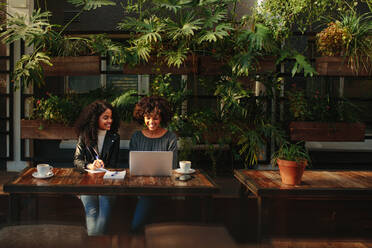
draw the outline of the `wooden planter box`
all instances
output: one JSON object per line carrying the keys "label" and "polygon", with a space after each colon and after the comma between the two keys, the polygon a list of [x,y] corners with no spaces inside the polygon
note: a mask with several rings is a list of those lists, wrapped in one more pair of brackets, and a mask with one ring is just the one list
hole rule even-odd
{"label": "wooden planter box", "polygon": [[179,67],[168,67],[168,65],[164,64],[163,60],[162,59],[152,58],[149,59],[148,63],[143,63],[133,66],[126,64],[124,64],[123,69],[123,73],[126,74],[151,74],[149,75],[158,74],[164,74],[169,73],[177,75],[183,75],[191,73],[196,73],[197,71],[197,61],[195,58],[194,60],[190,57],[188,58],[187,58],[184,64],[178,68]]}
{"label": "wooden planter box", "polygon": [[[60,140],[77,139],[74,128],[75,127],[67,126],[57,123],[49,123],[45,121],[35,120],[27,120],[23,119],[21,122],[21,139],[35,139],[56,140]],[[142,129],[142,126],[136,123],[132,122],[131,123],[121,122],[119,132],[121,140],[129,140],[134,131]]]}
{"label": "wooden planter box", "polygon": [[88,75],[99,75],[101,71],[100,68],[100,56],[78,56],[76,57],[57,57],[51,58],[51,62],[54,66],[50,66],[45,64],[42,65],[44,72],[44,76],[62,76],[69,75],[73,76]]}
{"label": "wooden planter box", "polygon": [[21,119],[21,139],[39,139],[54,140],[58,140],[77,139],[75,132],[73,127],[67,126],[57,123],[49,123],[45,121],[35,120],[29,120]]}
{"label": "wooden planter box", "polygon": [[[123,74],[162,74],[169,73],[181,75],[190,74],[190,73],[200,75],[218,75],[222,72],[224,67],[226,66],[226,62],[217,59],[211,56],[198,56],[193,58],[194,57],[189,56],[186,61],[180,68],[174,67],[169,67],[163,63],[160,58],[157,62],[156,58],[150,58],[149,62],[145,64],[140,64],[132,66],[125,64],[123,67]],[[258,60],[258,63],[256,73],[265,73],[272,72],[276,70],[275,57],[263,57]]]}
{"label": "wooden planter box", "polygon": [[361,65],[359,69],[361,70],[357,71],[348,66],[347,60],[349,59],[342,57],[335,57],[323,56],[325,57],[320,57],[316,58],[316,71],[320,74],[318,75],[327,76],[371,76],[372,74],[372,65],[369,65],[370,70],[368,71]]}
{"label": "wooden planter box", "polygon": [[365,124],[361,123],[345,123],[341,122],[335,123],[309,122],[291,122],[289,126],[290,132],[290,137],[292,141],[364,141],[365,137]]}

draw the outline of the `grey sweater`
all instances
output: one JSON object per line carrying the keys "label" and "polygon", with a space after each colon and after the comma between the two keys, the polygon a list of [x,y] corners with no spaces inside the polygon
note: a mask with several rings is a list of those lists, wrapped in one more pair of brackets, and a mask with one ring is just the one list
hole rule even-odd
{"label": "grey sweater", "polygon": [[140,131],[136,131],[132,136],[130,140],[130,144],[129,147],[130,151],[173,151],[173,169],[177,168],[178,161],[177,156],[177,135],[170,131],[167,131],[162,137],[158,138],[149,138],[143,135],[144,134]]}

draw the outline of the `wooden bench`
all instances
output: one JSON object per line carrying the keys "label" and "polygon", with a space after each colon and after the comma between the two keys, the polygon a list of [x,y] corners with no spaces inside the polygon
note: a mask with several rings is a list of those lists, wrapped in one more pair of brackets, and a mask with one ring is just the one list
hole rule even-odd
{"label": "wooden bench", "polygon": [[215,226],[195,224],[169,223],[162,223],[160,224],[153,224],[145,226],[145,240],[146,248],[195,248],[225,248],[227,247],[232,248],[237,247],[236,243],[231,237],[226,229],[222,226]]}

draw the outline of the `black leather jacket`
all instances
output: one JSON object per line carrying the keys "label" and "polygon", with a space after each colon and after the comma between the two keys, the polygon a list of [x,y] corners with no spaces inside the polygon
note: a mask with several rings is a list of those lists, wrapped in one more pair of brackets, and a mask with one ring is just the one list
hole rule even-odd
{"label": "black leather jacket", "polygon": [[[106,168],[117,168],[117,163],[119,154],[120,146],[120,136],[116,133],[107,130],[104,140],[101,153],[99,157],[104,163]],[[81,137],[79,137],[74,156],[74,166],[79,169],[83,169],[90,163],[92,163],[96,159],[95,156],[96,155],[92,147],[89,147],[83,142]],[[94,150],[98,151],[97,146],[95,146]]]}

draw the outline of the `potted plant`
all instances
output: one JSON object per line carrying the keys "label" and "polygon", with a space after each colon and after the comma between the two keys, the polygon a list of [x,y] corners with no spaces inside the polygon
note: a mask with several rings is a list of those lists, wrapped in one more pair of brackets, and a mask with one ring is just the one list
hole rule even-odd
{"label": "potted plant", "polygon": [[319,75],[338,76],[368,76],[372,75],[372,38],[371,40],[372,27],[371,23],[372,17],[372,13],[367,13],[360,15],[354,10],[352,9],[343,13],[342,13],[335,19],[326,19],[327,27],[316,35],[316,40],[317,48],[322,57],[316,57],[316,69]]}
{"label": "potted plant", "polygon": [[[44,83],[44,76],[79,75],[96,74],[100,74],[100,60],[99,55],[104,52],[120,50],[113,44],[102,43],[103,39],[99,39],[92,37],[85,38],[81,37],[66,36],[64,32],[69,25],[76,18],[84,12],[98,7],[116,4],[112,1],[78,0],[69,0],[75,7],[81,7],[80,11],[63,27],[49,23],[51,13],[48,11],[34,10],[29,17],[24,16],[17,13],[13,15],[8,14],[6,21],[1,27],[2,31],[0,35],[4,43],[10,44],[18,40],[24,40],[27,47],[33,47],[33,52],[22,56],[16,63],[13,78],[17,85],[20,81],[27,86],[33,84],[40,86]],[[83,61],[76,61],[77,56],[81,57]],[[54,59],[53,57],[64,57]]]}
{"label": "potted plant", "polygon": [[70,93],[63,96],[58,96],[47,93],[45,97],[39,98],[32,98],[31,103],[33,107],[31,115],[28,119],[21,120],[21,139],[76,139],[76,134],[73,125],[77,117],[84,107],[97,99],[104,99],[112,104],[118,110],[121,121],[119,132],[121,139],[129,139],[133,132],[142,128],[140,125],[132,121],[132,114],[135,103],[138,101],[138,96],[136,91],[132,90],[118,94],[117,90],[111,86],[107,88],[101,88],[91,91],[87,94],[81,95]]}
{"label": "potted plant", "polygon": [[358,122],[358,115],[359,109],[345,98],[339,98],[333,97],[329,94],[321,94],[320,91],[310,92],[307,95],[304,90],[294,88],[286,93],[287,101],[286,102],[289,113],[290,122],[289,126],[290,138],[293,141],[363,141],[365,136],[365,124]]}
{"label": "potted plant", "polygon": [[310,158],[303,144],[298,143],[294,144],[290,143],[283,143],[280,147],[272,156],[272,160],[271,161],[273,165],[278,165],[281,178],[284,184],[293,185],[297,185],[301,183],[302,176],[304,172],[305,168],[310,161]]}

